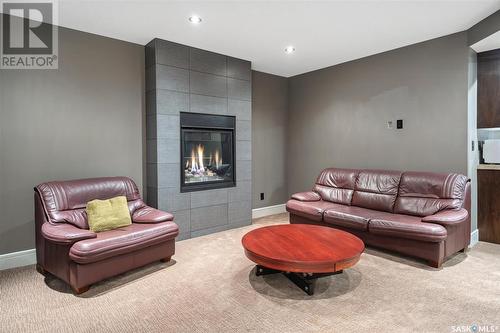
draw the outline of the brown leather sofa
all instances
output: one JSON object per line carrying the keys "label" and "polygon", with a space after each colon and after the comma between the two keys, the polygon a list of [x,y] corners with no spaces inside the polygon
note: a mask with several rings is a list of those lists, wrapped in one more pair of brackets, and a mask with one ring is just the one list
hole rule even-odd
{"label": "brown leather sofa", "polygon": [[[34,188],[37,268],[42,274],[48,272],[67,282],[77,294],[85,292],[93,283],[158,260],[169,261],[175,250],[175,238],[178,234],[178,227],[173,221],[173,215],[147,206],[142,200],[136,185],[131,179],[124,177],[110,177],[64,181],[57,181],[40,184]],[[96,199],[108,199],[117,196],[126,196],[133,224],[129,226],[113,230],[96,233],[89,230],[85,209],[87,202]]]}
{"label": "brown leather sofa", "polygon": [[369,245],[395,251],[427,260],[430,266],[440,267],[445,258],[459,251],[466,251],[470,242],[470,181],[466,176],[458,174],[443,174],[424,172],[410,172],[371,170],[358,170],[329,168],[322,171],[317,179],[312,191],[293,194],[286,206],[290,216],[290,223],[306,223],[324,225],[344,230],[356,235]]}

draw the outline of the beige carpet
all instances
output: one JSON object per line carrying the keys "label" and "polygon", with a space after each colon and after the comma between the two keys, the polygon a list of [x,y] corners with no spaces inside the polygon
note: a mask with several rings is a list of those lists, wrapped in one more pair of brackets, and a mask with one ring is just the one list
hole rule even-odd
{"label": "beige carpet", "polygon": [[5,332],[256,332],[394,332],[452,332],[454,326],[474,324],[500,326],[500,246],[481,242],[466,254],[456,255],[439,270],[429,268],[419,261],[368,249],[357,265],[341,274],[319,280],[315,296],[309,297],[280,275],[255,277],[252,263],[244,255],[240,241],[242,236],[249,230],[263,224],[287,222],[286,213],[254,221],[254,226],[237,229],[179,242],[174,262],[167,264],[156,263],[95,285],[86,293],[80,296],[73,295],[68,287],[58,280],[38,274],[32,266],[0,272],[0,331]]}

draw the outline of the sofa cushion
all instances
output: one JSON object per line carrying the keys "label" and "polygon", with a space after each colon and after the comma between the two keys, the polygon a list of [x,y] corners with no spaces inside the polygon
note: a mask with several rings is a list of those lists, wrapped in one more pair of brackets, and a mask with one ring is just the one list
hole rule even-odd
{"label": "sofa cushion", "polygon": [[395,214],[393,214],[374,210],[355,206],[349,206],[337,204],[335,207],[328,209],[324,212],[323,221],[328,224],[364,231],[368,231],[368,225],[370,220],[376,218],[382,218],[390,216]]}
{"label": "sofa cushion", "polygon": [[333,168],[328,168],[321,172],[317,179],[313,190],[319,194],[323,200],[338,203],[349,205],[351,204],[354,188],[358,172],[358,170]]}
{"label": "sofa cushion", "polygon": [[359,172],[356,183],[352,201],[352,205],[387,212],[392,212],[397,197],[399,184],[401,176],[401,172],[397,171],[373,170],[363,170]]}
{"label": "sofa cushion", "polygon": [[95,262],[108,258],[123,254],[128,253],[172,239],[176,237],[178,233],[178,226],[174,223],[169,221],[152,224],[142,224],[134,223],[128,226],[121,228],[98,233],[96,238],[82,240],[72,245],[69,254],[70,258],[77,263],[84,264]]}
{"label": "sofa cushion", "polygon": [[422,222],[420,218],[414,216],[395,214],[389,214],[386,217],[376,218],[369,221],[368,229],[370,233],[387,236],[431,242],[439,242],[446,239],[447,233],[446,229],[442,226],[437,224]]}
{"label": "sofa cushion", "polygon": [[286,207],[287,211],[293,214],[304,217],[311,220],[321,222],[323,219],[323,212],[328,209],[336,207],[338,205],[331,202],[325,201],[304,202],[292,199],[287,202]]}
{"label": "sofa cushion", "polygon": [[467,176],[456,174],[443,174],[423,172],[405,172],[401,178],[399,193],[395,206],[395,213],[414,215],[422,217],[434,214],[445,209],[458,209],[462,207],[463,203],[465,190],[468,180]]}

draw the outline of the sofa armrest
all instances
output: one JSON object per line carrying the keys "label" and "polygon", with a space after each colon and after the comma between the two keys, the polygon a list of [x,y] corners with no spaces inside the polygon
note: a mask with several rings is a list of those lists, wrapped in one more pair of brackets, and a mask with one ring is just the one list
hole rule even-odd
{"label": "sofa armrest", "polygon": [[445,226],[449,226],[463,222],[467,220],[469,214],[466,209],[461,208],[457,210],[444,210],[432,215],[427,216],[422,218],[422,222],[434,223],[439,224]]}
{"label": "sofa armrest", "polygon": [[174,217],[172,214],[147,206],[145,206],[135,211],[132,216],[132,221],[135,223],[156,223],[168,221],[173,221]]}
{"label": "sofa armrest", "polygon": [[41,232],[44,238],[52,242],[60,244],[71,244],[84,239],[96,238],[97,234],[89,230],[79,228],[67,223],[61,223],[53,224],[45,221],[41,228]]}
{"label": "sofa armrest", "polygon": [[308,191],[306,192],[301,192],[293,194],[291,197],[293,199],[306,202],[320,201],[321,200],[321,196],[317,193],[312,191]]}

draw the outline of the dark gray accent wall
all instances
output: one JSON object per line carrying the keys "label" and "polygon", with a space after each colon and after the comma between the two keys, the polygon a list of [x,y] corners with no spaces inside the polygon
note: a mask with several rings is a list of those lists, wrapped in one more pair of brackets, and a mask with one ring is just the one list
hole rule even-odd
{"label": "dark gray accent wall", "polygon": [[[289,193],[310,189],[321,169],[329,167],[396,169],[467,173],[467,121],[468,61],[469,51],[466,31],[312,72],[290,78],[287,171],[287,180]],[[387,120],[404,119],[404,130],[387,129]]]}
{"label": "dark gray accent wall", "polygon": [[468,37],[468,45],[472,45],[489,36],[499,31],[500,31],[500,10],[499,10],[476,24],[467,31]]}
{"label": "dark gray accent wall", "polygon": [[144,88],[144,46],[129,43],[63,28],[59,28],[59,70],[0,70],[0,254],[19,251],[34,248],[33,186],[45,181],[117,175],[130,176],[142,189],[143,181],[143,160]]}
{"label": "dark gray accent wall", "polygon": [[[257,208],[281,204],[287,201],[288,197],[287,182],[286,178],[287,172],[286,158],[287,144],[288,102],[288,82],[287,78],[261,72],[253,71],[252,82],[252,113],[253,119],[252,123],[253,151],[253,208]],[[260,193],[264,193],[264,200],[260,200]]]}
{"label": "dark gray accent wall", "polygon": [[[171,212],[175,215],[175,221],[180,227],[179,240],[251,224],[252,194],[252,103],[251,62],[162,40],[155,39],[146,46],[147,116],[147,167],[149,204],[163,210]],[[236,116],[236,187],[187,193],[180,193],[180,112],[190,112]]]}

